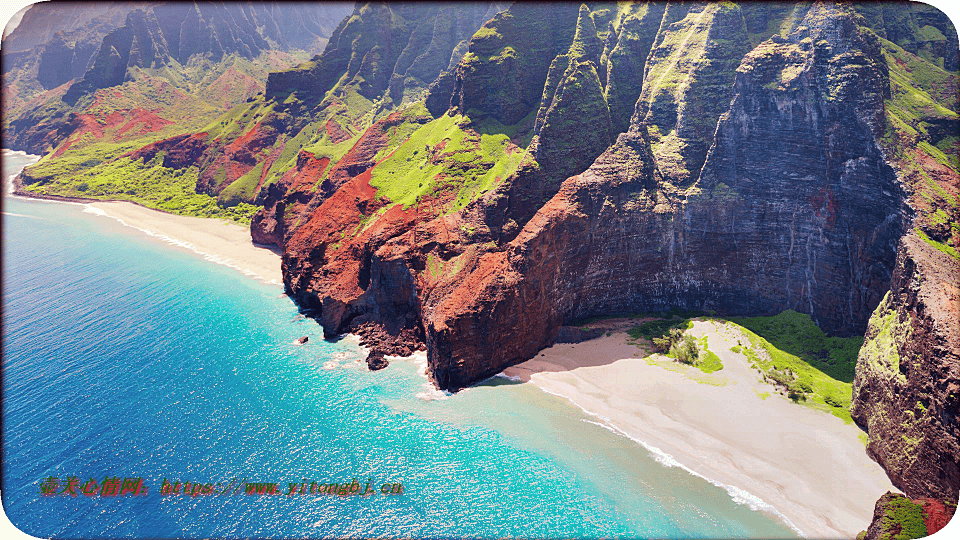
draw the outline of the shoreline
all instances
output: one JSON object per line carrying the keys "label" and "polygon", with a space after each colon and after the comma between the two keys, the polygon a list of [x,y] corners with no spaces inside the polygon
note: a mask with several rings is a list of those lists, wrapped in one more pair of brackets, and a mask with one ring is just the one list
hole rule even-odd
{"label": "shoreline", "polygon": [[170,214],[127,201],[83,201],[86,212],[116,220],[125,226],[139,230],[147,235],[201,256],[208,261],[235,269],[248,276],[269,284],[282,284],[281,257],[274,248],[255,244],[250,237],[249,228],[224,220]]}
{"label": "shoreline", "polygon": [[282,285],[281,256],[274,247],[253,243],[247,227],[225,220],[178,215],[150,208],[131,201],[88,199],[54,196],[37,196],[17,190],[6,195],[23,199],[83,205],[84,212],[113,219],[123,225],[140,231],[145,234],[198,255],[211,262],[232,268],[248,276],[272,285]]}
{"label": "shoreline", "polygon": [[651,355],[627,339],[626,329],[636,323],[621,318],[598,322],[609,334],[576,344],[558,344],[543,350],[533,359],[506,369],[501,375],[562,398],[597,420],[597,424],[637,443],[666,467],[679,467],[727,491],[736,502],[779,519],[802,536],[810,538],[839,537],[852,538],[870,525],[876,500],[888,490],[895,491],[884,470],[867,456],[858,428],[830,414],[799,405],[776,393],[772,385],[763,382],[744,356],[729,349],[738,342],[735,329],[712,321],[695,321],[691,335],[708,338],[709,348],[722,359],[723,369],[709,374],[658,355]]}
{"label": "shoreline", "polygon": [[[892,487],[881,467],[870,460],[857,436],[859,430],[828,414],[801,407],[776,394],[761,398],[759,393],[772,393],[772,386],[758,382],[743,356],[729,350],[730,341],[698,320],[692,334],[710,339],[710,349],[721,357],[725,369],[709,375],[666,359],[652,361],[635,345],[628,343],[623,320],[609,319],[595,324],[612,330],[605,336],[574,344],[558,344],[541,351],[535,358],[504,370],[501,376],[534,385],[545,393],[561,397],[596,420],[596,424],[633,441],[666,467],[678,467],[725,490],[735,502],[769,514],[805,537],[853,537],[869,525],[876,499]],[[270,284],[281,284],[280,257],[275,249],[253,243],[247,227],[219,219],[183,216],[153,209],[131,201],[90,199],[19,193],[19,173],[9,179],[15,191],[9,195],[21,198],[84,205],[84,212],[107,217],[171,244]],[[438,390],[429,377],[425,353],[416,352],[408,357],[387,356],[388,360],[411,360],[426,381],[416,398],[425,401],[449,398],[449,393]],[[366,352],[355,335],[345,333],[345,337]],[[840,454],[841,460],[823,462],[833,452]],[[748,424],[755,431],[746,435],[738,429]],[[821,483],[819,474],[834,475]],[[755,422],[743,422],[743,416],[754,418]],[[865,475],[867,487],[857,482]]]}

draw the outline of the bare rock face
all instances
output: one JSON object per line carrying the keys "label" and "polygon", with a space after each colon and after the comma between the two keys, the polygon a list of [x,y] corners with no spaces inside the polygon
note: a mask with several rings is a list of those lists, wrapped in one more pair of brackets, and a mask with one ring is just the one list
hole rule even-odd
{"label": "bare rock face", "polygon": [[960,261],[924,242],[914,232],[902,238],[892,289],[873,313],[857,363],[851,410],[854,420],[870,434],[868,451],[887,471],[894,485],[911,497],[931,497],[956,503],[960,486],[960,426],[957,421],[960,410],[960,288],[957,278],[960,273]]}

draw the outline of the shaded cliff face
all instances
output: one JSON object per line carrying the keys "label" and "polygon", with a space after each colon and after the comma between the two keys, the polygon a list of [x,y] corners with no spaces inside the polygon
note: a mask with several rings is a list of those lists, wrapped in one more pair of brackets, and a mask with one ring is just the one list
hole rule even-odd
{"label": "shaded cliff face", "polygon": [[[660,133],[642,120],[650,108],[641,96],[633,126],[584,173],[566,181],[559,194],[540,209],[514,241],[438,306],[427,329],[431,365],[440,384],[459,387],[532,355],[552,341],[561,323],[605,313],[691,309],[731,313],[770,313],[789,308],[811,313],[820,325],[836,333],[858,333],[889,286],[898,240],[905,229],[909,211],[894,171],[885,162],[876,137],[882,126],[885,66],[874,38],[859,29],[848,14],[820,7],[808,12],[801,31],[762,43],[743,59],[736,71],[729,110],[720,118],[712,147],[695,185],[676,173],[674,156],[658,153],[655,143]],[[691,12],[679,29],[696,22],[703,14]],[[492,353],[484,343],[492,339],[501,345]]]}

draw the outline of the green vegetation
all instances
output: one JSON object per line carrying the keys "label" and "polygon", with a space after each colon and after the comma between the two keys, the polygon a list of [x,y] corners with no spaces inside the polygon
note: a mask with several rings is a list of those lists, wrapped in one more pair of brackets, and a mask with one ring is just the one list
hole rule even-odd
{"label": "green vegetation", "polygon": [[868,321],[867,334],[874,337],[864,343],[860,355],[868,369],[883,371],[885,377],[897,377],[905,381],[905,377],[900,370],[900,358],[898,344],[908,342],[911,331],[909,323],[900,321],[896,311],[893,307],[893,301],[889,290]]}
{"label": "green vegetation", "polygon": [[909,540],[921,538],[929,535],[923,518],[924,514],[922,505],[915,503],[907,497],[900,495],[894,495],[884,508],[884,514],[882,518],[882,526],[884,533],[881,538],[892,540]]}
{"label": "green vegetation", "polygon": [[690,319],[677,316],[671,319],[660,319],[646,322],[631,328],[626,332],[634,342],[642,338],[651,341],[654,351],[662,353],[678,362],[696,367],[708,374],[723,369],[722,363],[717,355],[708,349],[706,335],[699,340],[684,332],[694,326]]}
{"label": "green vegetation", "polygon": [[915,228],[914,231],[922,240],[940,251],[956,259],[960,259],[960,254],[952,246],[933,240],[920,228]]}
{"label": "green vegetation", "polygon": [[[407,137],[403,137],[410,128],[403,129],[392,142],[400,145],[382,154],[390,156],[373,169],[370,184],[378,189],[377,195],[408,208],[427,197],[436,197],[444,204],[444,211],[459,210],[474,199],[493,188],[497,183],[515,170],[524,154],[520,151],[511,152],[509,136],[501,133],[487,134],[478,132],[472,128],[467,117],[443,115],[415,128]],[[428,114],[422,104],[417,104],[404,112],[412,117]]]}
{"label": "green vegetation", "polygon": [[[713,2],[698,12],[690,12],[682,19],[662,29],[646,61],[646,71],[640,101],[646,105],[648,129],[651,149],[665,180],[677,186],[685,186],[696,177],[703,164],[719,118],[728,109],[730,92],[737,67],[749,49],[746,27],[741,23],[738,28],[732,21],[741,19],[738,6],[728,3]],[[716,29],[722,27],[729,38],[721,40]]]}
{"label": "green vegetation", "polygon": [[642,338],[649,340],[654,343],[655,348],[658,348],[658,352],[666,352],[669,348],[669,344],[665,347],[660,346],[653,339],[664,339],[669,338],[672,329],[677,329],[681,331],[692,328],[692,323],[689,319],[675,316],[668,319],[660,319],[646,322],[631,328],[627,332],[630,337],[635,340]]}
{"label": "green vegetation", "polygon": [[697,340],[692,336],[688,334],[683,334],[674,329],[671,333],[671,338],[675,332],[679,334],[678,339],[670,345],[667,356],[671,357],[684,364],[691,365],[697,365],[699,362],[700,352],[697,345]]}
{"label": "green vegetation", "polygon": [[[741,351],[756,369],[762,373],[766,381],[783,388],[787,396],[792,400],[832,414],[848,423],[853,423],[849,410],[852,399],[852,386],[849,382],[836,379],[824,371],[820,366],[829,367],[834,373],[843,374],[845,365],[854,361],[863,338],[830,338],[813,331],[800,314],[790,311],[774,317],[763,317],[732,319],[731,323],[745,336],[747,343],[740,343]],[[748,328],[745,323],[755,328],[762,336]],[[823,358],[836,358],[834,364]]]}
{"label": "green vegetation", "polygon": [[[258,207],[247,203],[241,203],[229,208],[218,207],[216,199],[209,195],[195,193],[198,172],[198,168],[173,169],[162,167],[162,156],[158,155],[148,164],[126,158],[119,158],[70,175],[57,174],[50,179],[25,186],[26,191],[41,194],[52,194],[102,200],[124,200],[134,202],[153,209],[189,216],[222,218],[248,224]],[[53,165],[63,164],[54,160]]]}
{"label": "green vegetation", "polygon": [[858,353],[863,344],[863,337],[840,338],[827,336],[812,320],[809,315],[787,310],[775,316],[767,317],[731,318],[731,321],[750,330],[763,338],[773,346],[782,351],[798,358],[812,367],[837,380],[852,383]]}
{"label": "green vegetation", "polygon": [[[218,206],[216,197],[195,193],[199,170],[195,167],[174,170],[162,166],[162,151],[147,165],[121,156],[155,142],[182,133],[206,132],[208,142],[220,136],[223,144],[231,142],[268,116],[278,114],[261,97],[251,98],[261,89],[268,72],[295,64],[304,54],[269,51],[252,61],[230,54],[217,63],[199,56],[183,66],[176,62],[157,68],[131,67],[123,84],[81,99],[74,108],[68,108],[57,96],[38,108],[40,114],[52,117],[73,112],[87,116],[82,128],[27,172],[36,180],[25,190],[42,194],[108,200],[127,200],[160,210],[187,215],[225,218],[247,223],[258,207],[251,205],[262,171],[262,156],[257,156],[260,164],[223,192],[220,203],[231,208]],[[226,181],[226,171],[222,167],[213,174],[219,183]]]}
{"label": "green vegetation", "polygon": [[700,369],[706,373],[710,373],[721,370],[723,369],[723,365],[719,357],[713,352],[708,349],[706,335],[700,339],[700,356],[697,365]]}

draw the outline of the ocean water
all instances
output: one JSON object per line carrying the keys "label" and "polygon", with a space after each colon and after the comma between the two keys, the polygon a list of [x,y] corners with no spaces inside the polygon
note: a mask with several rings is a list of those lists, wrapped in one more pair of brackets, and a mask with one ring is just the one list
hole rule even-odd
{"label": "ocean water", "polygon": [[[78,538],[403,536],[408,537],[561,537],[760,538],[797,537],[794,531],[748,498],[692,475],[565,402],[534,387],[498,378],[451,396],[432,390],[417,361],[395,361],[385,370],[371,373],[361,365],[362,351],[350,341],[325,342],[318,324],[302,317],[277,285],[266,285],[75,205],[6,198],[3,207],[3,507],[12,523],[33,536]],[[51,477],[103,484],[105,478],[140,478],[148,493],[138,496],[43,496],[40,483]],[[160,493],[163,481],[202,483],[216,491],[246,483],[276,483],[281,495],[245,495],[243,491],[191,496]],[[375,490],[372,496],[286,495],[292,483],[351,483]],[[4,177],[26,159],[4,152]],[[382,485],[402,484],[402,493],[381,494]],[[305,334],[311,341],[300,347],[292,342]]]}

